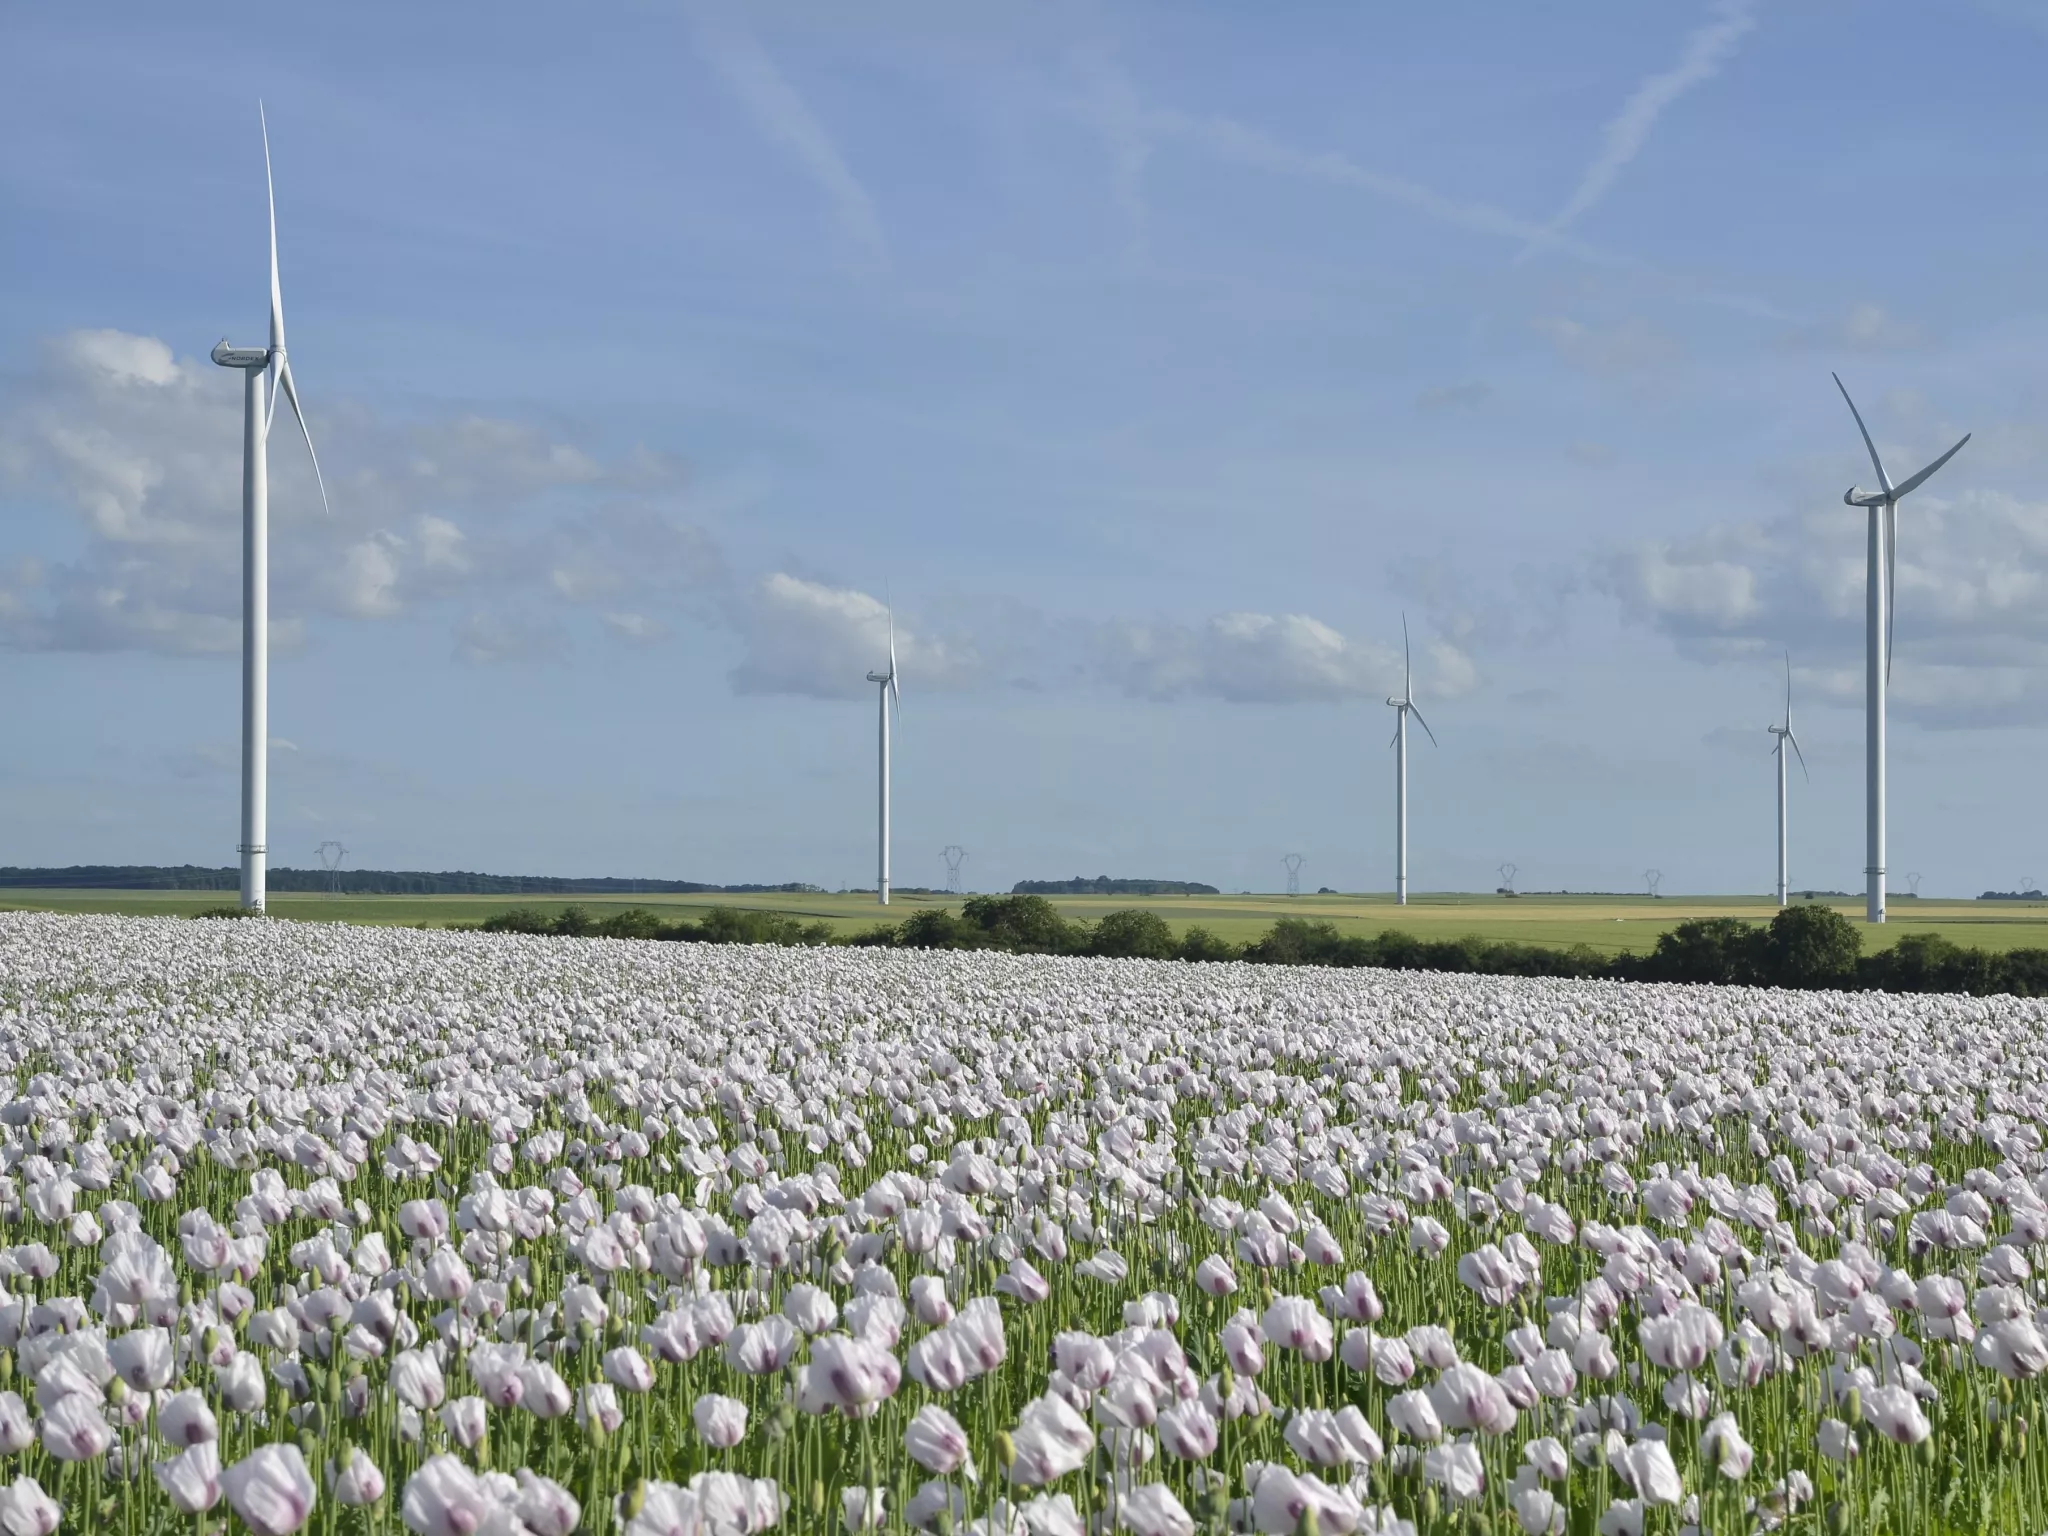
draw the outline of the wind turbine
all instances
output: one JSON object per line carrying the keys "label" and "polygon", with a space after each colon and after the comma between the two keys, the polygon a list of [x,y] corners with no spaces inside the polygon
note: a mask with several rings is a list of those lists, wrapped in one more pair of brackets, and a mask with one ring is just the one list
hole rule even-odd
{"label": "wind turbine", "polygon": [[889,660],[887,673],[867,672],[867,680],[878,685],[879,770],[877,891],[879,904],[888,906],[890,894],[891,727],[890,709],[893,702],[900,716],[900,689],[891,608],[888,619],[889,639]]}
{"label": "wind turbine", "polygon": [[1412,665],[1407,624],[1403,613],[1404,653],[1404,694],[1398,698],[1389,697],[1386,702],[1397,710],[1397,725],[1391,744],[1396,753],[1397,823],[1397,858],[1396,901],[1398,905],[1406,905],[1408,892],[1407,819],[1407,754],[1406,721],[1411,712],[1422,726],[1434,747],[1437,743],[1413,699]]}
{"label": "wind turbine", "polygon": [[1811,780],[1803,755],[1790,724],[1791,690],[1791,672],[1788,653],[1786,657],[1786,700],[1783,726],[1773,724],[1766,729],[1777,739],[1773,752],[1777,760],[1778,856],[1776,892],[1777,904],[1782,908],[1788,904],[1788,886],[1787,792],[1788,772],[1785,750],[1788,743],[1801,762],[1802,772]]}
{"label": "wind turbine", "polygon": [[266,121],[259,102],[259,122],[262,128],[269,216],[270,338],[266,347],[232,347],[224,338],[210,353],[217,365],[242,370],[244,377],[242,769],[240,902],[243,908],[261,913],[266,906],[268,610],[268,510],[267,441],[280,389],[290,405],[309,450],[324,509],[328,508],[324,484],[287,357],[278,270],[275,211]]}
{"label": "wind turbine", "polygon": [[1934,474],[1970,440],[1970,433],[1925,467],[1896,486],[1890,481],[1861,416],[1837,375],[1833,376],[1857,423],[1879,481],[1879,489],[1868,493],[1852,486],[1844,495],[1845,504],[1866,508],[1869,512],[1866,623],[1867,922],[1882,923],[1886,921],[1886,706],[1891,661],[1898,502]]}

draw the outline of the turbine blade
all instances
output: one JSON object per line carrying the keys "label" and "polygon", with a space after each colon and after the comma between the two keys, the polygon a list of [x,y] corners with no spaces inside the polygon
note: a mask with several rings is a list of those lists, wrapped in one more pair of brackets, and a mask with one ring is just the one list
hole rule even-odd
{"label": "turbine blade", "polygon": [[1789,732],[1790,726],[1790,713],[1792,693],[1792,676],[1788,650],[1785,656],[1786,682],[1785,726]]}
{"label": "turbine blade", "polygon": [[888,674],[892,688],[896,689],[900,699],[900,685],[897,680],[898,673],[896,647],[893,624],[893,608],[888,609],[889,653],[889,667]]}
{"label": "turbine blade", "polygon": [[1412,660],[1410,648],[1409,635],[1405,612],[1403,612],[1402,619],[1404,642],[1404,698],[1412,699]]}
{"label": "turbine blade", "polygon": [[1789,730],[1785,735],[1784,740],[1790,741],[1796,757],[1800,763],[1803,774],[1810,783],[1810,774],[1796,738]]}
{"label": "turbine blade", "polygon": [[1850,409],[1862,436],[1881,485],[1889,497],[1892,492],[1892,488],[1875,447],[1858,411],[1838,375],[1831,374]]}
{"label": "turbine blade", "polygon": [[311,460],[325,513],[331,517],[331,510],[310,432],[295,387],[287,358],[282,364],[279,376],[283,392],[291,407],[302,432]]}
{"label": "turbine blade", "polygon": [[267,136],[267,119],[259,100],[259,119],[262,130],[266,175],[266,191],[269,221],[270,327],[270,346],[274,349],[282,348],[285,343],[277,252],[274,186]]}
{"label": "turbine blade", "polygon": [[1970,440],[1971,434],[1965,434],[1963,438],[1935,460],[1892,490],[1894,498],[1902,497],[1922,484],[1947,462]]}
{"label": "turbine blade", "polygon": [[1409,709],[1414,715],[1418,723],[1422,726],[1434,747],[1438,744],[1425,719],[1421,716],[1420,711],[1410,704]]}

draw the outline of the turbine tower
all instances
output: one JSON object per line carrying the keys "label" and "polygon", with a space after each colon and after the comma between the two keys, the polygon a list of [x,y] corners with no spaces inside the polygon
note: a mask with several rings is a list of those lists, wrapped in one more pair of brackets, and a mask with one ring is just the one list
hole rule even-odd
{"label": "turbine tower", "polygon": [[1970,433],[1921,470],[1895,486],[1889,478],[1860,415],[1837,374],[1834,378],[1856,421],[1879,482],[1879,489],[1868,493],[1852,486],[1844,495],[1844,503],[1868,509],[1866,624],[1866,707],[1867,921],[1878,924],[1886,921],[1886,707],[1891,660],[1898,501],[1927,480],[1970,440]]}
{"label": "turbine tower", "polygon": [[1413,700],[1412,664],[1405,613],[1402,618],[1404,639],[1404,694],[1398,698],[1389,697],[1386,703],[1397,710],[1397,725],[1391,744],[1396,754],[1397,869],[1396,874],[1396,903],[1406,906],[1408,895],[1407,782],[1407,718],[1412,712],[1427,734],[1432,745],[1437,745],[1434,736]]}
{"label": "turbine tower", "polygon": [[866,673],[867,680],[878,685],[878,726],[879,736],[877,894],[879,904],[888,906],[890,897],[891,730],[891,706],[893,702],[900,716],[900,691],[891,608],[888,619],[889,641],[887,673]]}
{"label": "turbine tower", "polygon": [[1777,761],[1777,819],[1778,837],[1776,897],[1778,906],[1785,907],[1788,902],[1788,862],[1787,805],[1788,767],[1784,748],[1789,744],[1801,763],[1802,773],[1811,778],[1790,723],[1791,689],[1791,672],[1788,653],[1786,657],[1786,698],[1784,724],[1768,726],[1769,732],[1777,739],[1773,751]]}
{"label": "turbine tower", "polygon": [[324,508],[328,505],[323,481],[287,358],[278,269],[275,212],[266,122],[259,102],[259,122],[262,128],[269,213],[270,339],[265,347],[232,347],[224,338],[210,353],[217,365],[242,370],[244,377],[242,764],[240,903],[244,909],[261,913],[266,907],[268,620],[268,509],[267,442],[280,389],[290,405],[306,443]]}

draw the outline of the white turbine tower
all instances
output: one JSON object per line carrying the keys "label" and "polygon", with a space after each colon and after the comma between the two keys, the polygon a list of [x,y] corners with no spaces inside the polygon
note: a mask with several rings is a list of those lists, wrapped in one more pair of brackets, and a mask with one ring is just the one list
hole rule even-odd
{"label": "white turbine tower", "polygon": [[1879,490],[1867,493],[1852,486],[1844,495],[1844,503],[1869,510],[1866,624],[1867,921],[1882,924],[1886,918],[1886,708],[1891,658],[1898,502],[1937,471],[1971,439],[1969,434],[1923,469],[1895,486],[1889,479],[1866,427],[1837,374],[1835,380],[1857,423],[1879,481]]}
{"label": "white turbine tower", "polygon": [[1406,906],[1408,893],[1407,784],[1407,751],[1406,722],[1411,712],[1428,736],[1432,745],[1437,745],[1434,736],[1413,700],[1412,665],[1405,613],[1402,618],[1404,638],[1404,694],[1398,698],[1389,697],[1386,703],[1397,710],[1397,725],[1391,744],[1396,753],[1397,845],[1396,902]]}
{"label": "white turbine tower", "polygon": [[1799,759],[1803,774],[1810,775],[1790,723],[1791,691],[1791,672],[1788,653],[1786,659],[1786,700],[1783,726],[1773,725],[1766,728],[1777,739],[1773,750],[1777,763],[1777,817],[1778,840],[1776,896],[1779,907],[1786,907],[1788,900],[1788,855],[1787,810],[1788,767],[1785,750],[1788,743]]}
{"label": "white turbine tower", "polygon": [[900,689],[891,609],[889,613],[889,660],[887,673],[868,672],[867,681],[878,684],[879,773],[878,778],[878,852],[877,891],[879,904],[888,905],[890,896],[891,724],[890,712],[892,701],[900,715]]}
{"label": "white turbine tower", "polygon": [[269,215],[270,339],[266,347],[232,347],[224,338],[210,353],[216,364],[243,371],[245,384],[243,507],[243,638],[242,709],[241,906],[260,913],[266,906],[267,767],[268,531],[267,441],[280,389],[289,403],[307,444],[324,509],[328,506],[324,485],[287,358],[278,269],[275,212],[266,122],[259,103],[259,122],[262,127]]}

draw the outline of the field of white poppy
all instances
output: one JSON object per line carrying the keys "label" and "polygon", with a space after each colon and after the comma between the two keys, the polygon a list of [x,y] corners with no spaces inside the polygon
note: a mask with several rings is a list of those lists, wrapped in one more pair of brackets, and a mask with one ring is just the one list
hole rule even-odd
{"label": "field of white poppy", "polygon": [[13,1079],[1,1111],[0,1526],[8,1535],[175,1533],[676,1536],[917,1529],[953,1536],[1406,1532],[2040,1532],[2048,1522],[2041,1261],[2048,1238],[2048,1004],[2001,999],[1778,993],[964,954],[640,944],[331,926],[0,914],[0,1045]]}

